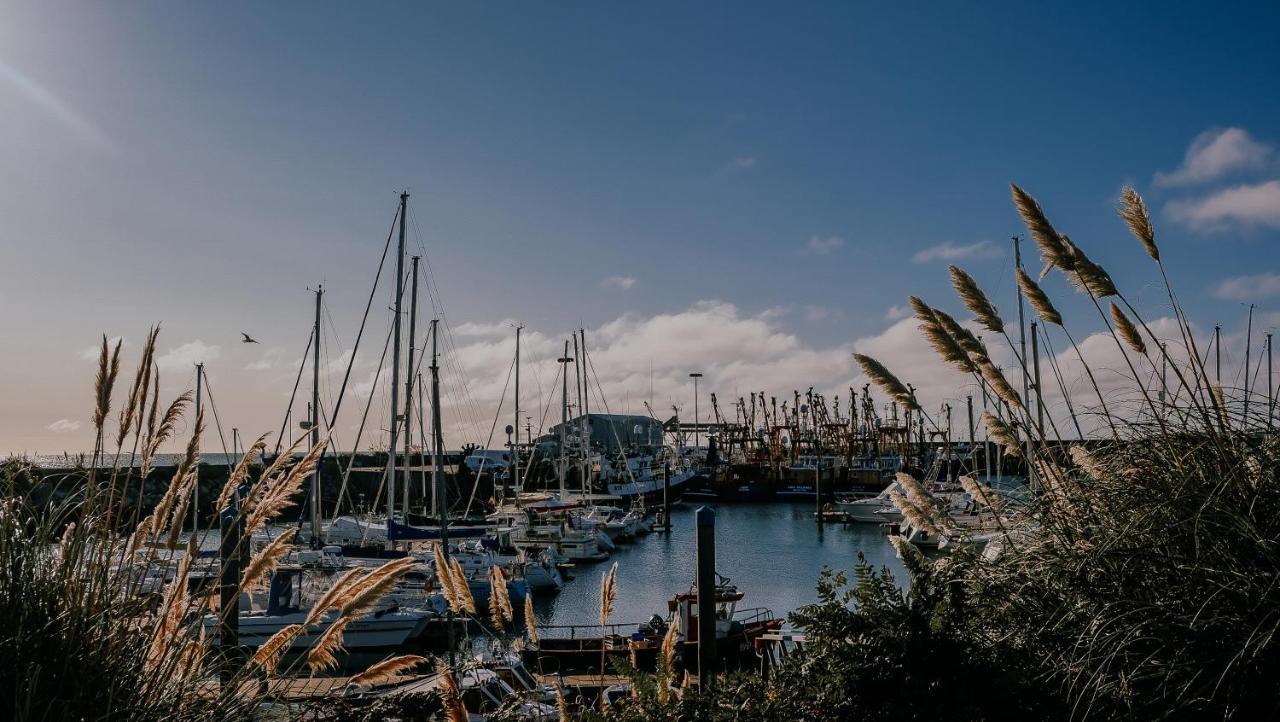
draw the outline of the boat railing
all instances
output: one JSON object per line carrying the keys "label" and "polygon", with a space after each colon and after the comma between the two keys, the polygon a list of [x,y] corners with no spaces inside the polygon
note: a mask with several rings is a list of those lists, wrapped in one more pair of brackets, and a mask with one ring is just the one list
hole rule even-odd
{"label": "boat railing", "polygon": [[629,637],[640,628],[641,623],[617,623],[608,625],[590,624],[566,625],[538,625],[538,632],[540,637],[559,639],[587,639],[613,635],[618,636]]}
{"label": "boat railing", "polygon": [[731,620],[744,624],[749,624],[772,621],[776,618],[771,609],[765,608],[736,609]]}

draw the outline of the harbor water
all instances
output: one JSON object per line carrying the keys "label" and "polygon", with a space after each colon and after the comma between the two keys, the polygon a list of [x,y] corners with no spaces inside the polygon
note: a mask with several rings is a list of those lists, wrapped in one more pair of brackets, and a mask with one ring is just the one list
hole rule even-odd
{"label": "harbor water", "polygon": [[[825,524],[820,531],[815,521],[813,502],[775,503],[715,505],[717,570],[746,594],[738,608],[767,608],[780,617],[799,607],[817,601],[816,584],[823,567],[852,572],[860,551],[874,567],[889,567],[900,585],[906,586],[907,575],[881,527],[873,524]],[[600,577],[617,561],[618,598],[611,621],[620,624],[642,623],[655,614],[667,616],[667,601],[678,592],[687,591],[694,580],[696,552],[694,514],[698,504],[689,503],[672,511],[672,530],[639,537],[635,542],[619,545],[608,561],[575,566],[575,577],[559,594],[536,599],[535,608],[541,625],[599,624]]]}

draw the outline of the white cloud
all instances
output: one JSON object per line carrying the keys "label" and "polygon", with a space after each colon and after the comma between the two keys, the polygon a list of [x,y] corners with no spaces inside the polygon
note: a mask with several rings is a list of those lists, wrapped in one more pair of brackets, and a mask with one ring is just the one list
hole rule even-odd
{"label": "white cloud", "polygon": [[[655,414],[666,419],[676,405],[687,415],[693,406],[689,372],[703,372],[703,392],[717,392],[723,410],[731,414],[733,401],[754,391],[789,399],[793,388],[802,392],[811,386],[825,394],[846,396],[850,386],[860,389],[866,383],[851,355],[855,351],[874,355],[905,382],[914,385],[923,406],[941,423],[938,408],[944,402],[952,404],[956,434],[965,434],[965,397],[972,394],[976,410],[981,410],[982,392],[973,380],[942,362],[921,335],[913,318],[903,317],[880,331],[845,343],[818,345],[806,343],[787,326],[804,322],[803,314],[779,314],[775,308],[752,314],[724,301],[706,299],[681,310],[649,316],[628,314],[586,331],[590,364],[589,385],[593,410],[645,414],[644,401],[650,401]],[[514,333],[459,340],[442,366],[443,416],[448,447],[488,442],[496,413],[500,430],[511,414],[511,387],[506,386],[514,352]],[[559,421],[559,358],[569,332],[547,333],[527,328],[522,337],[522,414],[532,417],[534,434]],[[1128,368],[1110,335],[1095,334],[1080,339],[1081,352],[1089,359],[1108,404],[1132,402],[1134,386],[1120,375]],[[1078,413],[1097,407],[1097,399],[1074,351],[1057,348],[1056,364]],[[1012,355],[994,338],[988,338],[992,354],[1016,388],[1022,388]],[[1064,408],[1052,364],[1042,360],[1046,402],[1054,409]],[[1161,318],[1148,323],[1174,349],[1180,337],[1174,322]],[[358,375],[353,391],[363,399],[373,390],[372,371]],[[362,445],[367,445],[385,423],[374,410]],[[1071,436],[1075,428],[1056,410],[1060,431]],[[375,394],[386,394],[385,370]],[[463,395],[458,370],[465,372],[467,393]],[[878,408],[885,403],[883,395],[873,390]],[[976,333],[982,333],[971,321],[964,324]],[[709,404],[702,403],[703,414],[709,414]]]}
{"label": "white cloud", "polygon": [[958,245],[949,241],[920,250],[913,255],[912,259],[913,263],[929,263],[939,261],[951,262],[957,260],[994,258],[1002,256],[1002,251],[989,241],[985,240],[966,245]]}
{"label": "white cloud", "polygon": [[809,254],[820,255],[827,255],[843,247],[846,244],[843,238],[836,236],[831,236],[823,237],[815,235],[809,238],[805,245],[805,252]]}
{"label": "white cloud", "polygon": [[[101,351],[101,344],[90,346],[82,349],[77,352],[77,356],[83,360],[96,361],[99,359]],[[120,342],[122,337],[116,336],[108,340],[109,353],[114,350],[115,345]],[[126,344],[121,344],[123,348]]]}
{"label": "white cloud", "polygon": [[907,305],[894,305],[889,308],[885,315],[885,320],[892,321],[900,320],[911,315],[912,311]]}
{"label": "white cloud", "polygon": [[1280,179],[1253,185],[1240,185],[1218,191],[1202,198],[1169,202],[1165,210],[1172,218],[1198,230],[1221,230],[1235,226],[1248,227],[1262,226],[1280,229]]}
{"label": "white cloud", "polygon": [[196,363],[212,363],[220,357],[221,346],[206,344],[202,341],[197,339],[177,347],[168,349],[165,353],[157,357],[156,362],[163,371],[175,371],[182,372],[191,370]]}
{"label": "white cloud", "polygon": [[809,321],[818,321],[826,319],[833,315],[834,311],[828,307],[817,305],[804,305],[803,310],[804,318]]}
{"label": "white cloud", "polygon": [[1196,137],[1186,152],[1183,162],[1176,170],[1166,173],[1157,173],[1154,179],[1155,185],[1168,187],[1194,185],[1214,181],[1230,173],[1264,166],[1274,151],[1274,146],[1255,140],[1246,130],[1239,128],[1207,130]]}
{"label": "white cloud", "polygon": [[627,276],[611,276],[604,279],[600,282],[601,287],[606,288],[616,288],[628,290],[635,286],[637,282],[635,278]]}
{"label": "white cloud", "polygon": [[757,160],[755,157],[741,156],[731,160],[727,167],[731,170],[746,171],[755,167]]}
{"label": "white cloud", "polygon": [[1224,300],[1243,301],[1257,300],[1280,295],[1280,273],[1267,272],[1265,273],[1227,278],[1218,283],[1213,290],[1213,296]]}
{"label": "white cloud", "polygon": [[482,337],[503,336],[514,333],[514,329],[518,324],[514,319],[505,319],[496,323],[477,323],[469,322],[453,327],[452,332],[454,336],[469,337]]}
{"label": "white cloud", "polygon": [[289,354],[288,350],[282,347],[273,347],[263,350],[258,360],[251,362],[245,366],[245,370],[256,371],[262,371],[275,369],[293,365],[294,359],[289,358]]}
{"label": "white cloud", "polygon": [[78,431],[82,422],[63,418],[46,425],[45,429],[55,433],[68,433]]}

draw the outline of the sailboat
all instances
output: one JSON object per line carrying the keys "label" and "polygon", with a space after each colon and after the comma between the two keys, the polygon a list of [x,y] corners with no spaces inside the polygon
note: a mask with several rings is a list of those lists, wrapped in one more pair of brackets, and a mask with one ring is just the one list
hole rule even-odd
{"label": "sailboat", "polygon": [[[411,524],[410,498],[413,450],[413,399],[417,342],[418,256],[412,257],[412,282],[409,321],[408,356],[403,375],[401,362],[405,251],[408,201],[408,193],[401,193],[398,214],[398,241],[395,266],[396,285],[390,345],[392,358],[391,371],[388,459],[382,471],[386,490],[386,510],[383,516],[336,515],[317,535],[328,543],[340,545],[349,557],[403,556],[412,542],[438,541],[447,548],[449,540],[481,537],[488,531],[484,525],[453,525],[449,522],[447,490],[443,474],[443,435],[441,430],[438,340],[438,320],[431,320],[431,384],[432,454],[430,467],[433,510],[430,524]],[[319,498],[312,504],[313,514],[318,514]],[[403,386],[403,411],[401,407],[401,382]],[[317,318],[316,335],[321,330]]]}

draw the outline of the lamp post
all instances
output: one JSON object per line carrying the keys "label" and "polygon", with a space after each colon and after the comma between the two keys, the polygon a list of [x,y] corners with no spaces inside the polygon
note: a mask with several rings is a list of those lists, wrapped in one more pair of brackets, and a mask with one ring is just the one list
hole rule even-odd
{"label": "lamp post", "polygon": [[694,380],[694,401],[695,411],[694,420],[695,442],[694,446],[696,450],[700,444],[699,424],[698,401],[698,379],[704,375],[698,372],[688,374]]}

